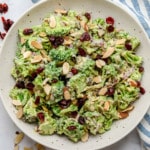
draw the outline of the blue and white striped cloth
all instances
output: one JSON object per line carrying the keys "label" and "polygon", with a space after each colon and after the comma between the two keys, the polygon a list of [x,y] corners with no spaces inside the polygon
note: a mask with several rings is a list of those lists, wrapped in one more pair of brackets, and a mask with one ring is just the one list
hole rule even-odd
{"label": "blue and white striped cloth", "polygon": [[[121,5],[126,9],[134,14],[137,18],[143,27],[146,32],[149,39],[150,39],[150,7],[150,0],[112,0],[110,1],[116,2]],[[148,111],[141,122],[139,124],[137,127],[137,128],[139,135],[140,136],[144,147],[148,150],[150,150],[150,108]],[[32,0],[33,3],[35,3],[39,1],[40,0]]]}

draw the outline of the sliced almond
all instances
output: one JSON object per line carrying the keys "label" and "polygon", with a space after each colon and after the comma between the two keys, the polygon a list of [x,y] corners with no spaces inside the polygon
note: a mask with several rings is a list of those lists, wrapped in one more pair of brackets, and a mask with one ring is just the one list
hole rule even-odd
{"label": "sliced almond", "polygon": [[115,44],[117,45],[121,45],[125,44],[126,39],[120,39],[118,40],[117,40]]}
{"label": "sliced almond", "polygon": [[25,51],[23,54],[24,59],[29,58],[32,54],[32,52],[30,51]]}
{"label": "sliced almond", "polygon": [[99,38],[100,36],[101,38],[104,34],[106,32],[102,29],[101,29],[99,30],[98,31]]}
{"label": "sliced almond", "polygon": [[98,83],[100,83],[102,81],[101,76],[97,76],[93,78],[93,82]]}
{"label": "sliced almond", "polygon": [[15,145],[14,150],[19,150],[19,145]]}
{"label": "sliced almond", "polygon": [[20,133],[16,135],[16,137],[14,141],[15,146],[16,145],[20,143],[24,137],[24,133],[22,132],[20,132]]}
{"label": "sliced almond", "polygon": [[89,135],[87,131],[81,138],[81,141],[84,142],[88,141]]}
{"label": "sliced almond", "polygon": [[56,26],[56,20],[54,16],[50,16],[49,24],[51,28],[55,28]]}
{"label": "sliced almond", "polygon": [[37,63],[41,62],[43,58],[42,57],[41,55],[36,55],[31,59],[31,63]]}
{"label": "sliced almond", "polygon": [[63,74],[66,75],[68,74],[70,70],[70,66],[68,62],[64,62],[62,67],[63,71]]}
{"label": "sliced almond", "polygon": [[107,58],[111,56],[115,50],[114,47],[109,47],[106,51],[106,53],[105,51],[102,57],[103,58]]}
{"label": "sliced almond", "polygon": [[127,112],[119,112],[119,118],[122,119],[127,118],[129,115],[129,113]]}
{"label": "sliced almond", "polygon": [[44,50],[39,51],[41,52],[42,57],[49,61],[51,61],[50,57],[48,56],[46,51]]}
{"label": "sliced almond", "polygon": [[104,61],[100,59],[96,60],[96,65],[98,68],[102,68],[105,64],[106,65],[105,61]]}
{"label": "sliced almond", "polygon": [[106,94],[108,89],[106,88],[108,87],[104,87],[102,88],[101,88],[98,94],[101,96],[105,95]]}
{"label": "sliced almond", "polygon": [[138,83],[134,80],[129,78],[128,81],[131,86],[136,87],[138,86]]}
{"label": "sliced almond", "polygon": [[45,150],[45,147],[42,145],[38,143],[35,144],[35,145],[37,149],[38,150]]}
{"label": "sliced almond", "polygon": [[22,118],[23,114],[23,107],[19,107],[17,112],[16,115],[18,119]]}
{"label": "sliced almond", "polygon": [[39,35],[41,37],[46,37],[46,33],[44,32],[40,32]]}
{"label": "sliced almond", "polygon": [[69,91],[70,90],[65,90],[64,93],[64,99],[66,100],[70,100],[71,99],[71,95]]}
{"label": "sliced almond", "polygon": [[110,106],[110,102],[108,101],[107,100],[104,104],[104,110],[107,111],[109,110]]}
{"label": "sliced almond", "polygon": [[22,106],[22,102],[21,104],[20,100],[12,100],[12,104],[16,106]]}
{"label": "sliced almond", "polygon": [[68,37],[65,37],[64,40],[64,44],[63,42],[64,45],[68,45],[72,44],[73,41]]}
{"label": "sliced almond", "polygon": [[49,95],[51,91],[51,86],[49,84],[45,84],[47,85],[44,85],[44,92],[47,94],[45,95]]}
{"label": "sliced almond", "polygon": [[67,14],[67,10],[61,9],[55,9],[55,12],[58,13],[63,14]]}
{"label": "sliced almond", "polygon": [[49,80],[49,78],[46,78],[45,80],[44,78],[43,85],[47,85],[46,84]]}
{"label": "sliced almond", "polygon": [[122,111],[120,112],[128,112],[133,110],[134,108],[134,106],[129,106],[129,107],[125,109]]}
{"label": "sliced almond", "polygon": [[80,26],[86,31],[88,31],[88,27],[86,22],[84,21],[80,21]]}
{"label": "sliced almond", "polygon": [[41,43],[36,41],[32,41],[31,44],[31,45],[37,49],[43,49],[43,47]]}

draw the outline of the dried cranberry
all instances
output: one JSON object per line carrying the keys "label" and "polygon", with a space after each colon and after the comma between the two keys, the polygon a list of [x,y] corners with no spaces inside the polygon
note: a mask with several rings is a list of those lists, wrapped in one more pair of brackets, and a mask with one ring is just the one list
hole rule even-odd
{"label": "dried cranberry", "polygon": [[8,19],[7,20],[3,17],[1,17],[3,24],[4,29],[7,31],[8,31],[14,22],[12,20]]}
{"label": "dried cranberry", "polygon": [[31,75],[30,81],[32,81],[37,77],[37,73],[35,72],[34,71]]}
{"label": "dried cranberry", "polygon": [[45,67],[40,67],[36,69],[36,73],[39,74],[43,72],[44,68]]}
{"label": "dried cranberry", "polygon": [[84,14],[87,19],[90,20],[91,18],[91,14],[87,12]]}
{"label": "dried cranberry", "polygon": [[26,87],[27,89],[32,91],[34,88],[34,84],[32,83],[27,83]]}
{"label": "dried cranberry", "polygon": [[128,50],[132,50],[132,45],[130,41],[131,40],[127,40],[125,43],[125,48]]}
{"label": "dried cranberry", "polygon": [[107,92],[108,97],[109,96],[113,96],[115,91],[114,87],[110,87]]}
{"label": "dried cranberry", "polygon": [[43,112],[41,112],[37,113],[37,115],[38,119],[42,122],[44,122],[45,117]]}
{"label": "dried cranberry", "polygon": [[145,94],[145,89],[142,87],[140,87],[140,92],[141,94]]}
{"label": "dried cranberry", "polygon": [[141,82],[140,81],[136,81],[137,85],[137,87],[140,87],[141,86]]}
{"label": "dried cranberry", "polygon": [[70,113],[70,117],[75,118],[76,118],[76,117],[78,114],[78,112],[76,111],[74,111]]}
{"label": "dried cranberry", "polygon": [[67,129],[71,131],[75,130],[76,128],[76,126],[68,126]]}
{"label": "dried cranberry", "polygon": [[5,2],[3,5],[3,11],[5,14],[8,10],[8,6]]}
{"label": "dried cranberry", "polygon": [[56,79],[52,79],[51,83],[52,82],[53,83],[57,83],[59,81]]}
{"label": "dried cranberry", "polygon": [[64,38],[59,36],[49,36],[49,38],[48,36],[49,40],[54,47],[58,47],[59,45],[63,44],[64,40]]}
{"label": "dried cranberry", "polygon": [[82,109],[80,108],[84,105],[87,98],[86,96],[83,98],[78,99],[78,100],[77,104],[79,109]]}
{"label": "dried cranberry", "polygon": [[114,27],[111,25],[110,24],[107,28],[108,33],[109,32],[113,32],[114,31]]}
{"label": "dried cranberry", "polygon": [[81,42],[88,41],[90,41],[91,38],[89,33],[87,32],[85,32],[81,35],[80,40]]}
{"label": "dried cranberry", "polygon": [[78,121],[81,125],[85,124],[85,118],[82,116],[81,115],[78,119]]}
{"label": "dried cranberry", "polygon": [[24,81],[17,81],[16,85],[14,85],[18,88],[24,89],[25,88],[25,84]]}
{"label": "dried cranberry", "polygon": [[139,68],[139,72],[144,72],[144,67],[140,66]]}
{"label": "dried cranberry", "polygon": [[63,109],[68,108],[70,106],[71,102],[71,100],[63,100],[65,99],[61,100],[59,103],[59,106]]}
{"label": "dried cranberry", "polygon": [[73,75],[77,74],[78,72],[79,71],[75,68],[72,68],[71,71]]}
{"label": "dried cranberry", "polygon": [[0,31],[0,38],[3,40],[6,35],[6,33],[1,33]]}
{"label": "dried cranberry", "polygon": [[114,19],[111,17],[107,17],[106,19],[106,23],[109,24],[114,25]]}
{"label": "dried cranberry", "polygon": [[26,35],[31,35],[33,33],[33,29],[29,28],[27,28],[23,30],[23,34]]}
{"label": "dried cranberry", "polygon": [[0,13],[3,13],[3,4],[0,3]]}
{"label": "dried cranberry", "polygon": [[79,47],[78,50],[78,54],[82,56],[86,56],[86,52],[83,48]]}
{"label": "dried cranberry", "polygon": [[35,100],[35,104],[38,105],[39,105],[40,101],[40,96],[37,96]]}
{"label": "dried cranberry", "polygon": [[102,55],[97,54],[96,57],[96,59],[101,59],[102,57]]}

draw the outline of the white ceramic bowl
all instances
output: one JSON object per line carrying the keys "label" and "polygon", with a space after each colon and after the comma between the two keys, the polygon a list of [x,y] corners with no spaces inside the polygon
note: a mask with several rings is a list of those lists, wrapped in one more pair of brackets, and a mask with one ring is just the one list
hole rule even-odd
{"label": "white ceramic bowl", "polygon": [[[130,14],[126,12],[120,7],[111,2],[103,0],[77,0],[73,1],[69,0],[43,0],[42,2],[36,5],[24,14],[13,26],[7,35],[2,47],[2,50],[0,56],[0,96],[6,110],[11,118],[18,127],[28,136],[32,139],[50,148],[56,149],[67,150],[84,150],[82,149],[90,150],[101,149],[114,143],[118,141],[124,137],[130,132],[134,129],[141,120],[146,112],[149,106],[150,102],[150,93],[149,95],[150,89],[149,83],[150,65],[150,49],[149,51],[150,44],[144,31],[141,26]],[[138,50],[138,54],[144,58],[144,66],[145,70],[142,82],[142,86],[146,89],[146,94],[141,97],[135,104],[135,109],[131,112],[129,117],[123,120],[115,122],[112,127],[111,130],[102,135],[98,135],[93,137],[91,135],[87,143],[78,142],[80,143],[74,143],[70,141],[64,137],[60,137],[56,135],[50,136],[42,136],[34,131],[34,126],[23,122],[23,121],[17,119],[15,113],[15,109],[12,104],[10,99],[9,94],[10,89],[14,86],[14,81],[10,74],[13,64],[13,59],[14,59],[17,46],[17,41],[18,39],[17,32],[19,28],[25,28],[34,26],[41,23],[41,18],[43,18],[48,12],[52,11],[57,8],[61,8],[70,9],[78,11],[83,11],[92,12],[92,16],[97,17],[104,17],[111,16],[115,19],[117,28],[122,28],[128,31],[133,35],[137,37],[141,40],[141,45]]]}

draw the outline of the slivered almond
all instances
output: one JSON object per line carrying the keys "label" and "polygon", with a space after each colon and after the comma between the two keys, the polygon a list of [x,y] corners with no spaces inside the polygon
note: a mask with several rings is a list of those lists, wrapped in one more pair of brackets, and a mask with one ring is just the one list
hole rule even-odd
{"label": "slivered almond", "polygon": [[71,96],[69,90],[64,90],[64,99],[66,100],[70,100],[71,98]]}
{"label": "slivered almond", "polygon": [[14,150],[19,150],[19,145],[15,145]]}
{"label": "slivered almond", "polygon": [[20,143],[24,137],[24,133],[22,132],[20,132],[20,133],[16,135],[16,137],[14,141],[15,146],[16,145]]}
{"label": "slivered almond", "polygon": [[110,106],[110,102],[108,101],[107,100],[104,104],[104,110],[107,111],[109,110]]}
{"label": "slivered almond", "polygon": [[55,11],[56,13],[65,14],[67,13],[67,10],[61,9],[55,9]]}
{"label": "slivered almond", "polygon": [[102,57],[103,58],[107,58],[112,55],[115,49],[113,48],[115,47],[109,47],[106,51],[106,53],[105,51]]}
{"label": "slivered almond", "polygon": [[129,113],[127,112],[119,112],[119,118],[122,119],[127,118],[129,115]]}
{"label": "slivered almond", "polygon": [[66,75],[68,74],[70,70],[70,66],[68,62],[64,62],[62,67],[63,71],[63,74]]}
{"label": "slivered almond", "polygon": [[46,37],[46,33],[44,32],[40,32],[39,35],[41,37]]}
{"label": "slivered almond", "polygon": [[138,83],[134,80],[129,78],[128,81],[131,86],[136,87],[138,86]]}
{"label": "slivered almond", "polygon": [[133,110],[134,108],[134,106],[129,106],[129,107],[125,109],[122,111],[120,112],[128,112]]}
{"label": "slivered almond", "polygon": [[117,45],[121,45],[125,44],[126,39],[121,39],[119,40],[118,40],[114,43]]}
{"label": "slivered almond", "polygon": [[86,142],[88,140],[89,136],[88,132],[86,132],[81,138],[82,143],[83,142]]}
{"label": "slivered almond", "polygon": [[44,92],[47,94],[45,95],[49,95],[51,91],[51,86],[49,84],[45,84],[47,85],[44,85]]}
{"label": "slivered almond", "polygon": [[106,65],[105,61],[104,61],[100,59],[96,60],[96,65],[98,68],[102,68],[105,64]]}
{"label": "slivered almond", "polygon": [[43,49],[43,48],[42,44],[36,41],[32,41],[31,44],[31,45],[37,49]]}
{"label": "slivered almond", "polygon": [[93,78],[93,82],[98,83],[99,83],[103,80],[101,80],[101,76],[97,76]]}
{"label": "slivered almond", "polygon": [[42,56],[40,55],[36,55],[31,59],[31,63],[38,63],[42,61]]}
{"label": "slivered almond", "polygon": [[16,106],[22,106],[22,103],[18,100],[12,100],[12,104]]}
{"label": "slivered almond", "polygon": [[29,58],[32,54],[32,52],[30,51],[25,51],[23,54],[24,59]]}
{"label": "slivered almond", "polygon": [[22,118],[23,114],[23,107],[19,107],[17,112],[16,115],[18,119]]}
{"label": "slivered almond", "polygon": [[102,88],[101,88],[98,94],[101,96],[105,95],[106,94],[108,89],[106,88],[108,87],[104,87]]}
{"label": "slivered almond", "polygon": [[54,16],[50,16],[49,24],[51,28],[55,28],[56,26],[56,20]]}

